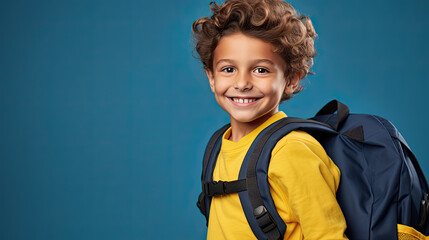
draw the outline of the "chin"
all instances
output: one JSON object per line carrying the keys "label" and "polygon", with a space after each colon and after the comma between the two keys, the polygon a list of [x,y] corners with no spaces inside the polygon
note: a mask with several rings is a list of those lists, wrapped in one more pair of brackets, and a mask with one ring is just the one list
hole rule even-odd
{"label": "chin", "polygon": [[259,118],[257,117],[259,116],[256,116],[252,114],[238,114],[236,115],[230,115],[233,119],[239,122],[244,123],[249,123]]}

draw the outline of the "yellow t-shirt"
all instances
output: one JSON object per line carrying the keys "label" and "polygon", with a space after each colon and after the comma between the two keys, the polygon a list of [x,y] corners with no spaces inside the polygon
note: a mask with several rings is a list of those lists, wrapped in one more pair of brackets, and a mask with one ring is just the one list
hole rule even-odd
{"label": "yellow t-shirt", "polygon": [[[268,171],[268,179],[273,200],[280,216],[286,224],[287,228],[284,239],[313,239],[317,240],[328,239],[347,239],[344,234],[346,223],[335,196],[340,181],[340,171],[328,156],[320,143],[307,133],[300,131],[293,131],[281,139],[274,148]],[[238,193],[213,197],[211,202],[207,238],[209,240],[241,240],[256,239],[247,221],[240,202]],[[228,141],[232,129],[227,130],[223,136],[221,148],[213,174],[213,180],[233,181],[237,180],[242,162],[252,142],[261,131],[274,122],[287,116],[282,112],[278,112],[257,128],[237,142]]]}

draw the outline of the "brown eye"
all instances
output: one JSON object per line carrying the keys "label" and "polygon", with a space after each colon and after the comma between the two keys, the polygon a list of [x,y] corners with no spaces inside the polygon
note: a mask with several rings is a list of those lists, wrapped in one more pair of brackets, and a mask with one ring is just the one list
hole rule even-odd
{"label": "brown eye", "polygon": [[220,71],[230,73],[234,72],[234,68],[230,67],[226,67],[224,68]]}
{"label": "brown eye", "polygon": [[269,71],[267,69],[263,68],[259,68],[261,67],[257,68],[253,71],[256,73],[268,73]]}

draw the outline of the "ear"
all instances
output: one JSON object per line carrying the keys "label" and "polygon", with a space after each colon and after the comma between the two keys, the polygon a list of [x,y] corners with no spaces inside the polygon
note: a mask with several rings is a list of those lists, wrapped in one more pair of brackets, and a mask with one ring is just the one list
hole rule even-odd
{"label": "ear", "polygon": [[214,91],[214,77],[213,72],[209,69],[205,69],[205,71],[207,75],[209,81],[210,87],[213,93]]}
{"label": "ear", "polygon": [[293,92],[298,88],[301,78],[302,80],[303,74],[303,73],[294,72],[289,74],[287,84],[285,88],[285,93],[288,95],[293,94]]}

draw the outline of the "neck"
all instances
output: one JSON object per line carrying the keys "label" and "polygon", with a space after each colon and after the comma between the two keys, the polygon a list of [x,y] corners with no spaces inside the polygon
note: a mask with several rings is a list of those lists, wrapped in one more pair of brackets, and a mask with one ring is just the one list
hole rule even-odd
{"label": "neck", "polygon": [[231,134],[229,140],[235,142],[239,141],[240,139],[248,134],[254,130],[276,113],[278,112],[278,108],[277,110],[268,113],[256,119],[249,122],[241,122],[231,117],[230,116],[231,130]]}

